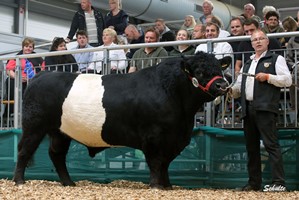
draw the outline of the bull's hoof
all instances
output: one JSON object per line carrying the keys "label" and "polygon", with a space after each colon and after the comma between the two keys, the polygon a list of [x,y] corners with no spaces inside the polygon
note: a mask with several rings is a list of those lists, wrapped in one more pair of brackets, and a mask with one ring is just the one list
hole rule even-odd
{"label": "bull's hoof", "polygon": [[68,182],[63,182],[62,185],[65,186],[72,186],[72,187],[77,185],[72,181]]}
{"label": "bull's hoof", "polygon": [[17,185],[21,185],[25,184],[25,181],[23,180],[17,180],[13,179],[13,182],[14,180],[16,187]]}
{"label": "bull's hoof", "polygon": [[165,186],[157,184],[150,184],[150,187],[153,189],[168,190],[172,190],[173,189],[171,185]]}

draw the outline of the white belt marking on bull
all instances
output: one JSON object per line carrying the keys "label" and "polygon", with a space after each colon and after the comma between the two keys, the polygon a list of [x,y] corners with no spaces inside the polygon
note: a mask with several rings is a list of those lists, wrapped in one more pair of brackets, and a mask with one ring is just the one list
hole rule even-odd
{"label": "white belt marking on bull", "polygon": [[102,102],[104,90],[102,83],[101,76],[97,75],[89,74],[83,74],[85,75],[80,75],[75,79],[67,97],[64,102],[62,108],[63,111],[61,119],[61,125],[60,130],[72,138],[88,146],[93,147],[97,147],[110,146],[101,138],[102,127],[105,121],[106,117],[105,109],[103,107]]}

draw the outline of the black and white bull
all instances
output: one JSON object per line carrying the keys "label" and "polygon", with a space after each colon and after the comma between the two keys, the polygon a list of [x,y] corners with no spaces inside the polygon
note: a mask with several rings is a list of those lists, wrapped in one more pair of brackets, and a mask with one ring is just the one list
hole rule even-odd
{"label": "black and white bull", "polygon": [[86,146],[91,157],[102,150],[112,145],[126,146],[139,149],[143,152],[150,171],[150,186],[160,188],[171,188],[168,172],[169,165],[190,142],[194,123],[194,115],[204,102],[212,101],[216,96],[224,94],[228,85],[222,75],[221,66],[226,59],[218,60],[212,54],[200,53],[192,57],[167,60],[155,66],[130,74],[120,74],[103,76],[91,74],[81,74],[57,72],[42,72],[33,79],[25,91],[23,99],[23,106],[22,125],[23,133],[18,146],[18,158],[15,171],[14,180],[17,184],[23,184],[25,169],[29,161],[44,137],[48,134],[50,141],[49,154],[63,185],[68,186],[76,185],[71,179],[66,167],[66,157],[72,138]]}

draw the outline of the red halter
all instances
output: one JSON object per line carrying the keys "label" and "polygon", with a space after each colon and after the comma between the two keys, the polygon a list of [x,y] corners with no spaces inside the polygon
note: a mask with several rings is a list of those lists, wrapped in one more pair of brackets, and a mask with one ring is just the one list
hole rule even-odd
{"label": "red halter", "polygon": [[218,79],[222,79],[222,77],[220,76],[216,76],[211,79],[204,88],[201,84],[199,84],[197,79],[194,77],[189,76],[189,78],[192,82],[192,83],[194,86],[199,88],[203,91],[207,93],[208,93],[210,87],[214,81]]}

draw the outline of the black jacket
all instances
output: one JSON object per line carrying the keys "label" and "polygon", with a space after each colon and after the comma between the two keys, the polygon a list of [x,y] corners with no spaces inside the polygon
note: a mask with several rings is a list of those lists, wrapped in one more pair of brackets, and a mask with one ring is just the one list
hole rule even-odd
{"label": "black jacket", "polygon": [[73,55],[69,54],[65,55],[63,55],[51,56],[45,57],[45,66],[46,64],[45,70],[54,71],[59,71],[74,72],[78,71],[79,68]]}
{"label": "black jacket", "polygon": [[[69,33],[68,34],[67,38],[72,39],[73,39],[74,36],[77,30],[83,30],[87,31],[86,23],[85,18],[85,14],[81,7],[75,14],[73,18]],[[94,12],[95,19],[97,28],[97,34],[99,45],[101,45],[103,44],[102,37],[102,33],[105,27],[105,22],[103,16],[101,12],[92,7],[92,9]]]}
{"label": "black jacket", "polygon": [[[260,82],[254,79],[254,84],[253,105],[255,110],[266,111],[272,112],[277,114],[279,110],[280,88],[272,84],[270,84],[266,81],[264,82]],[[255,74],[262,72],[276,75],[275,65],[278,55],[274,53],[268,51],[265,56],[259,59],[256,69]],[[246,116],[246,97],[245,90],[246,80],[247,76],[243,76],[241,84],[241,96],[242,114],[242,118]],[[252,60],[250,58],[244,65],[243,72],[248,73]]]}

